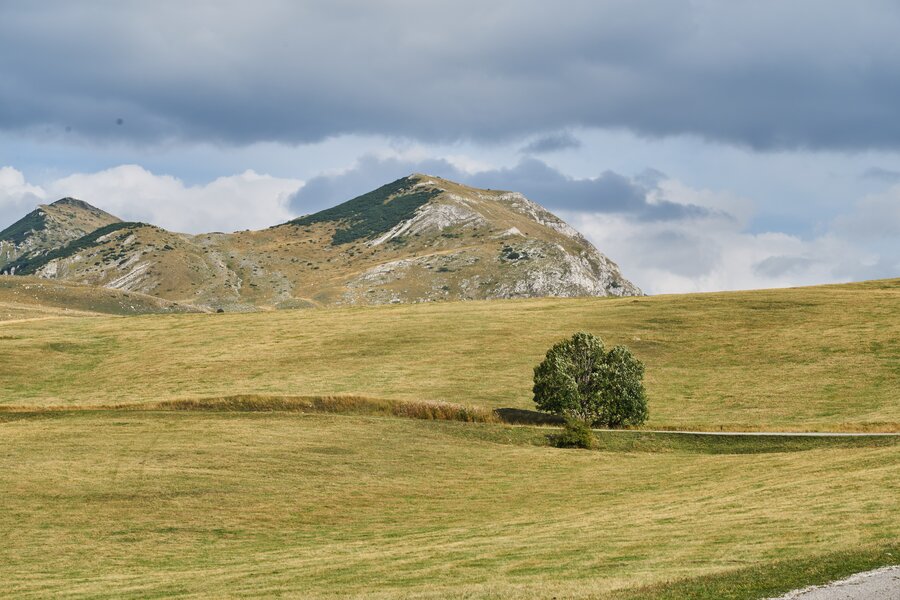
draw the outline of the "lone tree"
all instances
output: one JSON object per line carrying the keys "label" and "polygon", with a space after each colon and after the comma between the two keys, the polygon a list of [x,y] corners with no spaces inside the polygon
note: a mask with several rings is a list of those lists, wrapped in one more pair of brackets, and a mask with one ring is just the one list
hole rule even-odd
{"label": "lone tree", "polygon": [[570,339],[559,342],[548,351],[544,360],[534,370],[534,401],[540,410],[579,420],[594,426],[616,428],[628,425],[640,425],[646,420],[648,413],[645,391],[642,382],[645,367],[625,346],[616,346],[607,352],[601,339],[585,332],[578,332]]}

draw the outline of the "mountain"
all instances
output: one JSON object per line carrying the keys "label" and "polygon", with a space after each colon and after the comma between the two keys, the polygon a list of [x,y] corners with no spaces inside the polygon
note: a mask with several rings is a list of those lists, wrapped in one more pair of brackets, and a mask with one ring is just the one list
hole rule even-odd
{"label": "mountain", "polygon": [[0,272],[9,272],[7,266],[20,258],[33,260],[54,249],[62,246],[102,227],[121,220],[85,202],[72,198],[64,198],[48,205],[42,205],[12,225],[0,232]]}
{"label": "mountain", "polygon": [[148,224],[112,221],[62,246],[10,260],[5,270],[149,294],[174,301],[235,310],[327,305],[355,305],[429,301],[550,296],[640,296],[640,290],[621,275],[617,266],[592,246],[582,235],[551,213],[518,193],[473,188],[435,177],[416,174],[398,180],[332,208],[263,230],[193,235],[173,233]]}

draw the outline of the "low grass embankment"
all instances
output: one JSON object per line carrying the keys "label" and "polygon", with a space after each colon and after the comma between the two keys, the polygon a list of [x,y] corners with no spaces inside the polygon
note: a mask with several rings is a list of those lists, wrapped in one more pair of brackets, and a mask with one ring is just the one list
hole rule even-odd
{"label": "low grass embankment", "polygon": [[333,396],[271,396],[246,394],[213,398],[172,400],[113,406],[118,409],[200,411],[270,412],[270,411],[332,413],[336,414],[389,416],[427,420],[437,420],[485,423],[500,422],[499,418],[493,410],[445,402],[409,401],[371,398],[362,396],[339,395]]}
{"label": "low grass embankment", "polygon": [[233,396],[181,399],[136,403],[124,403],[108,405],[66,406],[41,407],[0,405],[0,422],[33,414],[67,413],[89,411],[180,411],[221,412],[292,412],[401,417],[413,419],[455,421],[471,423],[499,423],[503,420],[494,410],[446,402],[391,400],[349,395],[319,396],[278,396],[254,394],[242,394]]}

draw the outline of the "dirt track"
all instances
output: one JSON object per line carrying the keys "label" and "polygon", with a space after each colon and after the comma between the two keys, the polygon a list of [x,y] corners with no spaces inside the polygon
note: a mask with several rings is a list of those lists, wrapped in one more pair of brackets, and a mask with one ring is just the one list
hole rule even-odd
{"label": "dirt track", "polygon": [[740,432],[718,431],[697,431],[675,430],[608,430],[611,431],[630,431],[654,433],[665,433],[691,435],[726,436],[763,436],[792,437],[861,437],[884,436],[898,436],[900,433],[894,432],[792,432],[762,431]]}

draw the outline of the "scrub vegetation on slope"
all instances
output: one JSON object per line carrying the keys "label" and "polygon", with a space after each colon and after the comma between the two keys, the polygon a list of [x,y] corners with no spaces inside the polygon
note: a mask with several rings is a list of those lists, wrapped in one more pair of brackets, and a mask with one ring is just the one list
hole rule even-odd
{"label": "scrub vegetation on slope", "polygon": [[411,191],[416,182],[414,179],[405,177],[336,206],[295,220],[291,222],[299,227],[325,222],[339,223],[331,241],[334,246],[362,239],[368,239],[389,231],[400,223],[413,217],[418,209],[441,192],[433,188],[420,191]]}

